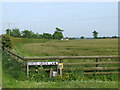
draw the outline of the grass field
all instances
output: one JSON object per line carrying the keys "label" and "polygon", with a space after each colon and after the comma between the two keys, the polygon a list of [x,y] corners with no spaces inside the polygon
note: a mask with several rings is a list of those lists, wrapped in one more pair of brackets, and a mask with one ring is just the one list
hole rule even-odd
{"label": "grass field", "polygon": [[[48,40],[30,39],[16,38],[12,38],[12,39],[14,46],[12,50],[14,52],[22,56],[27,57],[46,56],[87,56],[106,55],[118,55],[118,39],[92,39],[74,40],[63,41],[61,40]],[[4,61],[2,74],[3,76],[3,87],[8,88],[50,88],[116,88],[118,87],[118,83],[117,76],[115,75],[101,75],[88,77],[82,77],[78,75],[82,72],[73,73],[77,75],[74,77],[78,79],[66,80],[60,80],[54,81],[43,75],[42,78],[45,77],[47,81],[42,80],[38,81],[24,79],[20,79],[22,74],[21,73],[21,67],[19,66],[20,64],[15,62],[14,59],[15,58],[9,57],[4,51],[3,54],[3,58],[2,58]],[[74,62],[79,62],[79,60],[72,60],[70,61],[71,63]],[[85,60],[80,60],[83,62],[90,61],[88,60],[84,61]],[[69,61],[68,60],[64,60],[64,62],[69,62]],[[41,77],[38,77],[38,79],[41,79]],[[107,60],[108,62],[112,60]],[[90,60],[92,62],[94,60]],[[18,74],[19,76],[19,77],[17,76]],[[4,63],[7,62],[9,63]],[[72,66],[75,67],[77,66]],[[92,66],[87,66],[90,67]],[[7,68],[8,66],[8,70]]]}
{"label": "grass field", "polygon": [[16,44],[14,49],[13,50],[13,51],[18,53],[22,55],[23,56],[29,56],[33,57],[38,56],[88,56],[105,55],[118,55],[118,39],[86,39],[82,40],[70,40],[66,41],[58,40],[53,40],[47,41],[44,43],[28,43]]}

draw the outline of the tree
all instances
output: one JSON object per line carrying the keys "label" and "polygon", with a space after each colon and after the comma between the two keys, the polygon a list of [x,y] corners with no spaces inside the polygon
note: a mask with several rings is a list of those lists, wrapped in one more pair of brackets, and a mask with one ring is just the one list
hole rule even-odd
{"label": "tree", "polygon": [[63,38],[62,32],[55,32],[53,35],[53,39],[59,39]]}
{"label": "tree", "polygon": [[48,33],[43,33],[43,38],[47,39],[51,39],[52,37],[52,35]]}
{"label": "tree", "polygon": [[82,36],[79,38],[83,39],[86,37]]}
{"label": "tree", "polygon": [[23,37],[26,38],[32,38],[32,37],[34,33],[33,32],[28,30],[24,30],[23,32],[22,30]]}
{"label": "tree", "polygon": [[112,38],[117,38],[117,36],[112,36]]}
{"label": "tree", "polygon": [[63,38],[63,34],[61,33],[65,30],[59,29],[61,28],[56,27],[56,30],[53,35],[53,39],[59,39]]}
{"label": "tree", "polygon": [[59,29],[61,28],[56,27],[56,32],[61,32],[65,30]]}
{"label": "tree", "polygon": [[95,40],[96,39],[98,38],[98,32],[94,31],[92,32]]}
{"label": "tree", "polygon": [[10,35],[11,29],[6,29],[6,34]]}
{"label": "tree", "polygon": [[15,28],[10,31],[10,35],[14,37],[20,37],[21,35],[21,34],[18,28]]}
{"label": "tree", "polygon": [[38,38],[43,38],[43,35],[41,34],[39,34]]}
{"label": "tree", "polygon": [[38,38],[39,36],[37,32],[36,34],[32,34],[32,38]]}

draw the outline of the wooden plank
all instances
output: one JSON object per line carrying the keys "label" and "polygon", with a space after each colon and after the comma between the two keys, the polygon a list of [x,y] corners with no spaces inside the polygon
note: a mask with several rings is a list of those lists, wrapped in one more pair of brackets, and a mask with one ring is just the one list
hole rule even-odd
{"label": "wooden plank", "polygon": [[59,59],[94,59],[99,58],[97,59],[104,58],[116,58],[120,57],[120,56],[116,55],[112,55],[114,56],[54,56],[40,57],[24,57],[25,60],[46,60]]}
{"label": "wooden plank", "polygon": [[83,73],[86,75],[93,74],[116,74],[120,73],[120,72],[88,72],[86,73],[87,72]]}
{"label": "wooden plank", "polygon": [[[96,74],[116,74],[120,73],[120,72],[84,72],[85,75]],[[41,71],[50,71],[50,69],[41,69]],[[34,72],[36,70],[35,68]],[[52,70],[57,70],[55,69],[54,69]],[[29,71],[34,71],[32,70],[31,70]]]}
{"label": "wooden plank", "polygon": [[111,64],[112,65],[116,64],[120,64],[120,62],[90,62],[88,63],[64,63],[63,65],[67,66],[71,66],[82,65],[97,65],[95,64],[100,65],[107,65]]}
{"label": "wooden plank", "polygon": [[100,70],[98,71],[107,70],[116,70],[120,69],[120,67],[83,67],[79,68],[64,68],[63,71],[74,71],[78,70],[89,71]]}
{"label": "wooden plank", "polygon": [[[116,70],[120,69],[120,67],[82,67],[80,68],[63,68],[63,71],[73,71],[80,70],[87,71],[91,71],[100,70],[98,71],[107,70]],[[50,69],[49,69],[43,69],[41,70],[50,71]],[[56,70],[56,68],[53,68],[53,70]]]}
{"label": "wooden plank", "polygon": [[5,48],[5,51],[6,49],[8,53],[12,54],[12,55],[17,57],[21,59],[22,60],[24,60],[24,57],[22,57],[16,54]]}

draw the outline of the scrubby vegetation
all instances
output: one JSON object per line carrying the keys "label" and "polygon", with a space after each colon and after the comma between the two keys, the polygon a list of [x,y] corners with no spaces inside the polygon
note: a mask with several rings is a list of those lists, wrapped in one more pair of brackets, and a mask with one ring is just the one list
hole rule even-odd
{"label": "scrubby vegetation", "polygon": [[12,48],[12,41],[11,36],[10,36],[6,34],[4,35],[2,35],[2,46],[3,50],[5,48],[3,47]]}

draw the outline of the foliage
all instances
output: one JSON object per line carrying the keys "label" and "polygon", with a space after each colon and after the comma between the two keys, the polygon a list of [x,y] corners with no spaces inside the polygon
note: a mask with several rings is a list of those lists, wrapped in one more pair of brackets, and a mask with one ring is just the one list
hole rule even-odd
{"label": "foliage", "polygon": [[18,28],[15,28],[11,30],[10,35],[14,37],[20,37],[21,35],[21,34]]}
{"label": "foliage", "polygon": [[83,76],[86,77],[89,79],[97,80],[108,81],[118,81],[118,74],[105,74],[107,75],[103,74],[93,75],[95,74],[91,75],[93,74],[89,75]]}
{"label": "foliage", "polygon": [[43,38],[43,35],[41,34],[40,33],[38,37],[39,39]]}
{"label": "foliage", "polygon": [[7,69],[7,73],[8,73],[14,78],[18,80],[24,80],[25,78],[25,74],[23,69],[22,62],[19,62],[14,59],[14,58],[9,55],[7,55],[6,51],[3,51],[2,54],[2,63],[4,64],[2,64],[5,69]]}
{"label": "foliage", "polygon": [[62,30],[63,32],[64,30],[59,29],[61,28],[56,27],[56,30],[53,35],[53,39],[59,39],[63,38]]}
{"label": "foliage", "polygon": [[56,27],[56,32],[61,32],[65,30],[59,29],[61,28]]}
{"label": "foliage", "polygon": [[6,34],[10,35],[11,29],[6,29]]}
{"label": "foliage", "polygon": [[73,80],[72,75],[68,73],[65,73],[65,74],[61,76],[59,75],[54,77],[56,81],[57,80],[61,80],[64,81],[69,80]]}
{"label": "foliage", "polygon": [[39,34],[37,33],[35,34],[34,35],[33,33],[32,38],[38,38],[39,36]]}
{"label": "foliage", "polygon": [[98,37],[98,32],[96,31],[91,32],[93,33],[94,39],[97,39]]}
{"label": "foliage", "polygon": [[2,48],[7,47],[8,48],[12,48],[12,44],[11,37],[9,35],[5,34],[3,35],[2,36]]}
{"label": "foliage", "polygon": [[48,33],[39,34],[37,33],[35,34],[34,32],[27,30],[22,31],[20,32],[18,28],[15,28],[11,30],[12,29],[7,29],[6,31],[6,35],[7,34],[11,36],[16,37],[29,38],[34,38],[41,39],[39,38],[48,39],[59,39],[63,38],[62,32],[65,31],[60,29],[61,28],[56,27],[56,30],[53,35],[52,35]]}
{"label": "foliage", "polygon": [[112,38],[119,38],[116,36],[112,36]]}
{"label": "foliage", "polygon": [[43,38],[47,39],[51,39],[52,37],[52,35],[48,33],[43,33]]}
{"label": "foliage", "polygon": [[62,32],[55,32],[53,35],[53,39],[59,39],[63,38]]}
{"label": "foliage", "polygon": [[28,30],[24,30],[23,32],[22,30],[22,34],[24,38],[32,38],[33,34],[33,32]]}
{"label": "foliage", "polygon": [[79,38],[83,39],[86,37],[82,36]]}

